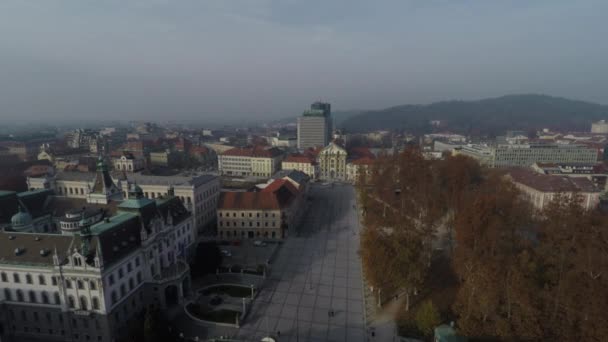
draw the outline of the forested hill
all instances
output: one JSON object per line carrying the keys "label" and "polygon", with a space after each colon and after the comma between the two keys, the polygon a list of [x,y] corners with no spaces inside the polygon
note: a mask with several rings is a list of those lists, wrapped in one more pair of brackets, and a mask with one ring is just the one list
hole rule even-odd
{"label": "forested hill", "polygon": [[600,119],[608,119],[608,106],[592,103],[544,95],[526,94],[522,95],[511,95],[474,101],[450,101],[438,102],[426,105],[405,105],[374,111],[363,111],[359,114],[348,117],[340,126],[348,132],[361,132],[373,130],[404,130],[415,133],[424,133],[432,131],[429,120],[440,120],[446,123],[450,131],[467,134],[502,134],[507,130],[515,129],[528,130],[543,128],[562,129],[585,131],[589,131],[591,122]]}

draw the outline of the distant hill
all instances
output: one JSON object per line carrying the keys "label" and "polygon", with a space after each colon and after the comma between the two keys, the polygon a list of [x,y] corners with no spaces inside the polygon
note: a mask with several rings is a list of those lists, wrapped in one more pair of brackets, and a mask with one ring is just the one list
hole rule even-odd
{"label": "distant hill", "polygon": [[601,119],[608,119],[608,106],[592,103],[544,95],[528,94],[521,95],[511,95],[474,101],[448,101],[438,102],[426,105],[403,105],[375,111],[364,111],[360,113],[346,118],[339,126],[349,132],[361,132],[373,130],[403,130],[415,133],[423,133],[432,131],[429,120],[440,120],[446,123],[450,131],[474,135],[483,134],[496,135],[512,129],[525,130],[544,128],[589,131],[591,122]]}

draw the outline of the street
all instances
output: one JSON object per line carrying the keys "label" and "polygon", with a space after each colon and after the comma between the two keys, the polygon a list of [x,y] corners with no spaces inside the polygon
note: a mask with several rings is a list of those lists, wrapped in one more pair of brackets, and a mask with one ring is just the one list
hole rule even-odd
{"label": "street", "polygon": [[273,336],[279,341],[366,341],[361,261],[358,255],[359,241],[359,224],[355,207],[357,199],[352,185],[315,185],[311,187],[312,202],[301,224],[282,245],[272,267],[271,273],[241,328],[217,327],[206,328],[182,322],[180,329],[185,332],[185,336],[213,337],[224,336],[249,341],[258,341],[265,336]]}

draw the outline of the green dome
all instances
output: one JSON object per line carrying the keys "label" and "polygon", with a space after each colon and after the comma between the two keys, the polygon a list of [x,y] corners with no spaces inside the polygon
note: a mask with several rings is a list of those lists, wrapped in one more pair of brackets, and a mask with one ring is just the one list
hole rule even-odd
{"label": "green dome", "polygon": [[32,217],[20,207],[19,212],[12,216],[11,221],[12,226],[15,227],[22,227],[30,225],[32,222]]}

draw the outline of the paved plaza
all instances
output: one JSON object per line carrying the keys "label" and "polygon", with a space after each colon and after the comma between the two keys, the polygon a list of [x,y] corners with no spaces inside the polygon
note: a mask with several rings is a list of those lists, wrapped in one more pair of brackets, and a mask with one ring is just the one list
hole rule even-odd
{"label": "paved plaza", "polygon": [[358,254],[359,240],[355,193],[351,185],[317,185],[313,186],[310,193],[313,200],[302,225],[286,239],[272,265],[270,276],[255,301],[241,329],[213,327],[207,328],[197,327],[183,328],[189,336],[211,337],[224,336],[249,341],[259,341],[262,337],[271,335],[279,341],[364,341],[366,336],[363,299],[361,262]]}

